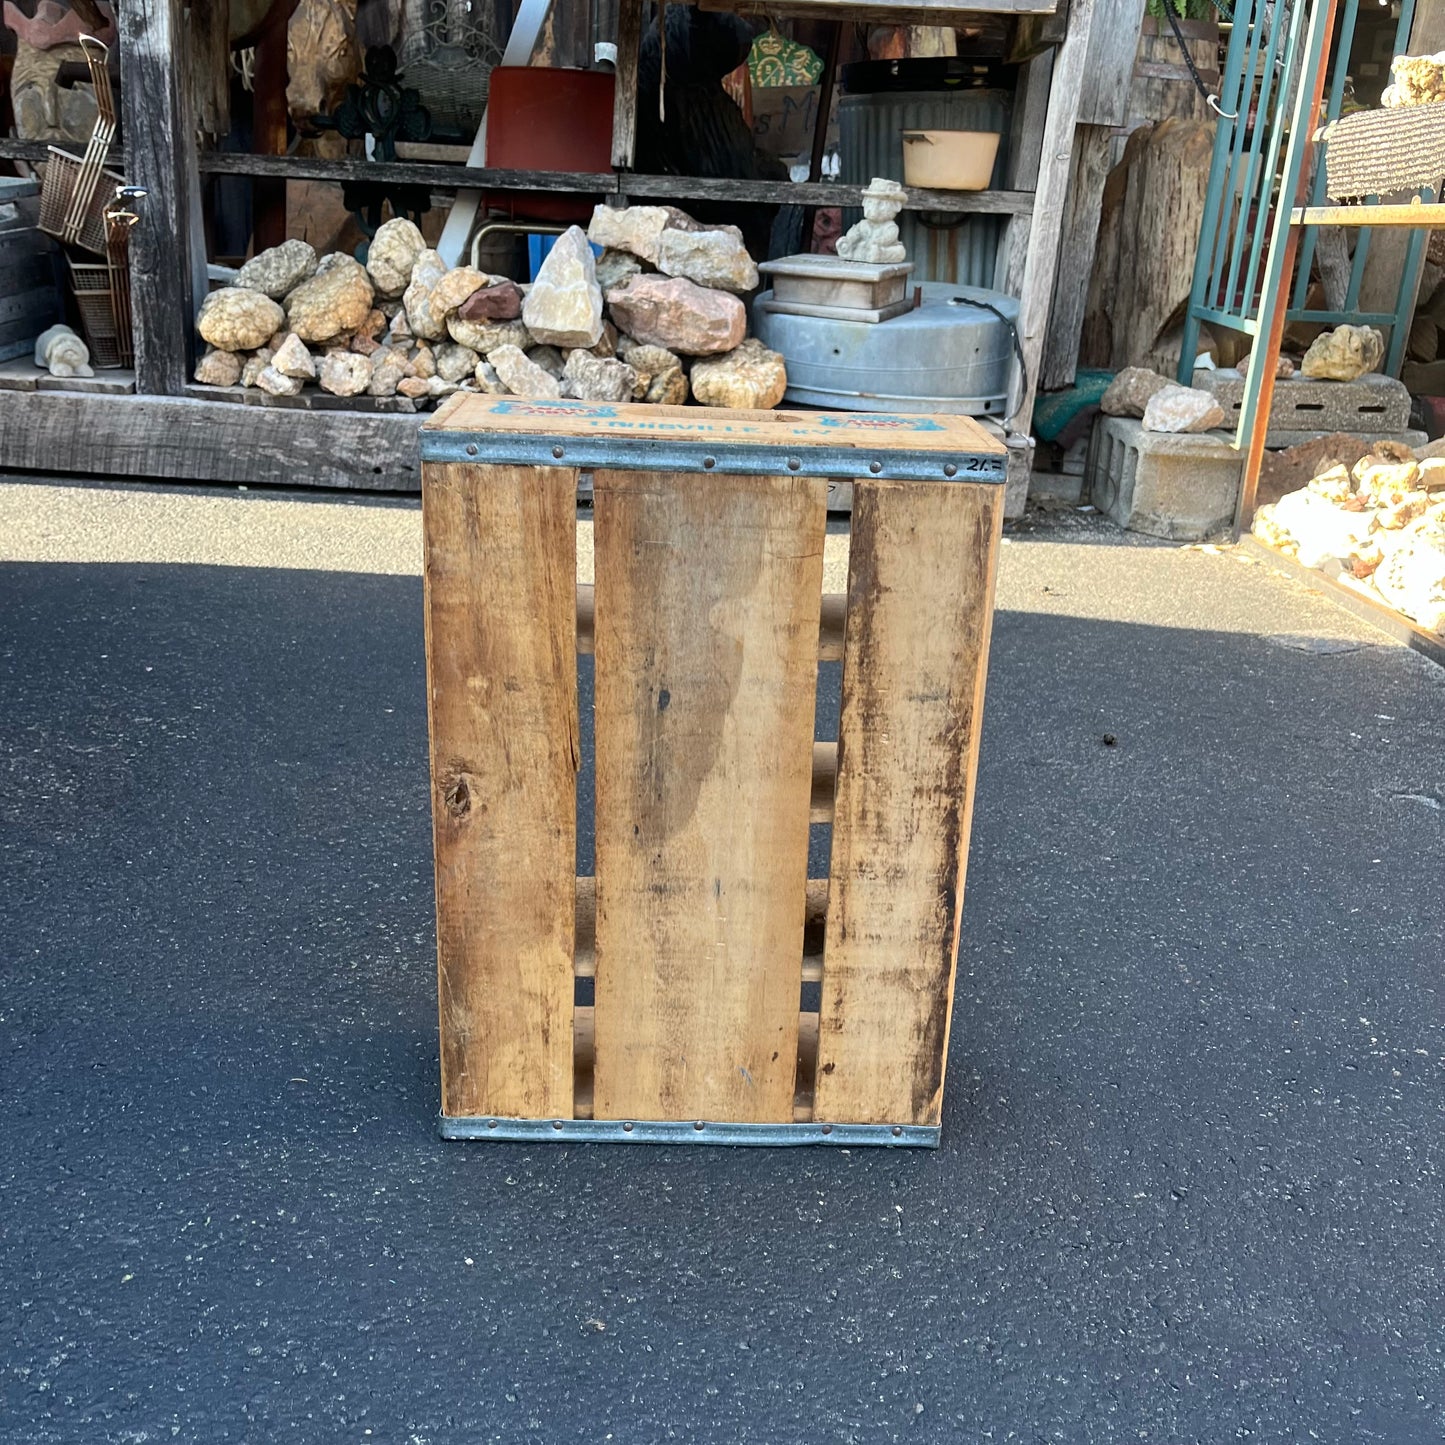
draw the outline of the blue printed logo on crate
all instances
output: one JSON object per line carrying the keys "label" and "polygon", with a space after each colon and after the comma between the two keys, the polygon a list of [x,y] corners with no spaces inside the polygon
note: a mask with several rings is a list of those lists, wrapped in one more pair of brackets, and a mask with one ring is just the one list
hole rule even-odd
{"label": "blue printed logo on crate", "polygon": [[572,416],[581,412],[595,418],[614,418],[618,415],[615,407],[568,399],[552,401],[505,401],[495,404],[491,409],[492,415],[510,415],[531,417]]}
{"label": "blue printed logo on crate", "polygon": [[829,415],[817,419],[820,425],[828,428],[874,430],[933,432],[945,430],[937,422],[925,417],[904,417],[871,414],[844,417]]}

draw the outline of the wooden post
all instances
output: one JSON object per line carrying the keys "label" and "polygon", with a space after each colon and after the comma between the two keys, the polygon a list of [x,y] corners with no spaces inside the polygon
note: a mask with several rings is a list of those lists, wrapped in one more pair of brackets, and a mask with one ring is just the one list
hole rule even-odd
{"label": "wooden post", "polygon": [[619,0],[617,30],[617,53],[612,144],[612,164],[618,169],[631,169],[634,162],[636,140],[638,72],[642,24],[642,0]]}
{"label": "wooden post", "polygon": [[1076,124],[1096,0],[1073,0],[1067,34],[1055,58],[1023,282],[1017,331],[1024,364],[1013,376],[1007,415],[1009,432],[1029,433],[1056,275]]}
{"label": "wooden post", "polygon": [[[1047,50],[1033,58],[1022,67],[1015,99],[1005,180],[1005,185],[1009,190],[1034,191],[1038,178],[1055,52]],[[1025,262],[1028,254],[1032,212],[1010,217],[997,254],[995,287],[1012,296],[1021,295]]]}
{"label": "wooden post", "polygon": [[128,181],[146,191],[130,241],[132,312],[134,324],[136,386],[141,394],[180,395],[189,373],[196,304],[206,289],[206,262],[201,224],[194,129],[190,113],[181,0],[130,0],[119,8],[121,95]]}
{"label": "wooden post", "polygon": [[[272,22],[258,39],[253,87],[252,152],[264,155],[283,155],[287,150],[288,130],[286,90],[287,86],[287,24]],[[281,244],[286,239],[287,217],[287,183],[284,178],[257,178],[251,182],[253,244],[256,252]]]}

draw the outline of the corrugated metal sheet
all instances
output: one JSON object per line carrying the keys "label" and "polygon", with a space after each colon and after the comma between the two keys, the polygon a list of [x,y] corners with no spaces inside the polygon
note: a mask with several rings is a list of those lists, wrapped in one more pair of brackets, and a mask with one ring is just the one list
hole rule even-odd
{"label": "corrugated metal sheet", "polygon": [[[988,130],[1003,134],[991,185],[1001,187],[1006,167],[1011,96],[1002,90],[977,89],[948,91],[900,92],[842,96],[839,103],[841,181],[865,185],[875,175],[903,181],[902,131],[915,129]],[[932,280],[987,287],[993,284],[996,252],[1007,218],[1002,216],[926,216],[907,211],[898,217],[901,239],[915,267],[914,280]],[[845,228],[861,217],[859,210],[844,211]]]}

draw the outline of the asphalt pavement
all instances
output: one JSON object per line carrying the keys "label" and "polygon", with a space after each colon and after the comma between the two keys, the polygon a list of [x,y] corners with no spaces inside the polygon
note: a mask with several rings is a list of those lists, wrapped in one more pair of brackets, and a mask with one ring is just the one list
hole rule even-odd
{"label": "asphalt pavement", "polygon": [[1140,543],[1074,512],[1011,530],[1004,549],[939,1151],[470,1145],[440,1143],[418,508],[412,503],[0,482],[0,1442],[28,1445],[392,1442],[396,1445],[912,1442],[1427,1442],[1445,1438],[1442,930],[1445,674],[1294,582],[1223,551]]}

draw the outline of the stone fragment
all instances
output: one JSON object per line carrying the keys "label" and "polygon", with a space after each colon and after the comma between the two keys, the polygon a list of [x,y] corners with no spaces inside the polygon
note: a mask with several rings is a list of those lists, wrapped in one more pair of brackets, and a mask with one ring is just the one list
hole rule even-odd
{"label": "stone fragment", "polygon": [[415,263],[411,281],[404,292],[404,303],[410,329],[414,336],[430,340],[442,340],[447,335],[446,318],[435,315],[431,303],[433,290],[448,271],[438,252],[428,249],[420,253]]}
{"label": "stone fragment", "polygon": [[412,375],[427,379],[437,374],[436,353],[428,346],[424,344],[418,346],[411,356]]}
{"label": "stone fragment", "polygon": [[400,394],[415,399],[429,395],[430,378],[426,378],[415,376],[411,376],[402,379],[397,385],[397,390]]}
{"label": "stone fragment", "polygon": [[465,377],[474,373],[480,359],[479,355],[471,349],[450,341],[438,344],[434,352],[436,373],[448,382],[459,382]]}
{"label": "stone fragment", "polygon": [[688,380],[679,358],[662,347],[639,344],[629,338],[625,344],[625,350],[620,344],[619,353],[638,376],[633,395],[636,400],[665,405],[682,405],[687,401],[689,394]]}
{"label": "stone fragment", "polygon": [[242,265],[233,284],[237,287],[257,291],[274,300],[281,300],[298,285],[313,275],[318,267],[317,253],[309,243],[299,239],[290,239],[277,246],[262,251]]}
{"label": "stone fragment", "polygon": [[389,348],[372,356],[373,372],[366,392],[373,396],[390,396],[396,394],[399,383],[408,376],[409,363],[404,352]]}
{"label": "stone fragment", "polygon": [[703,288],[685,279],[641,274],[608,295],[608,303],[618,324],[640,343],[655,344],[682,355],[708,355],[733,351],[742,341],[746,332],[746,311],[741,300],[729,293]]}
{"label": "stone fragment", "polygon": [[596,261],[596,275],[599,286],[605,293],[625,283],[633,276],[641,273],[643,269],[642,262],[636,257],[625,251],[608,249]]}
{"label": "stone fragment", "polygon": [[382,343],[363,333],[359,332],[353,339],[351,343],[351,351],[364,356],[371,356],[382,347]]}
{"label": "stone fragment", "polygon": [[241,372],[240,385],[248,387],[257,387],[260,374],[270,363],[273,354],[271,348],[261,348],[245,361]]}
{"label": "stone fragment", "polygon": [[598,342],[602,333],[602,293],[596,281],[594,256],[584,231],[574,225],[556,239],[523,302],[522,319],[536,342],[566,348],[590,348]]}
{"label": "stone fragment", "polygon": [[373,287],[365,269],[350,257],[340,253],[334,253],[323,259],[314,276],[298,285],[286,298],[286,319],[290,329],[305,342],[326,342],[345,333],[352,334],[365,323],[372,309]]}
{"label": "stone fragment", "polygon": [[1445,488],[1445,456],[1425,458],[1419,462],[1419,478],[1417,484],[1421,489],[1430,492]]}
{"label": "stone fragment", "polygon": [[1345,324],[1318,336],[1310,345],[1303,358],[1301,373],[1307,378],[1351,381],[1378,368],[1384,356],[1384,346],[1382,334],[1373,327]]}
{"label": "stone fragment", "polygon": [[410,342],[414,337],[406,311],[403,306],[392,318],[389,325],[387,335],[389,342],[402,343]]}
{"label": "stone fragment", "polygon": [[374,305],[366,319],[356,330],[357,336],[372,339],[379,338],[388,327],[389,319],[384,311]]}
{"label": "stone fragment", "polygon": [[474,378],[479,390],[485,394],[500,395],[510,394],[509,390],[501,380],[496,370],[488,360],[480,360],[475,368]]}
{"label": "stone fragment", "polygon": [[260,389],[274,396],[296,396],[303,390],[304,382],[303,378],[289,376],[280,372],[272,365],[267,365],[258,375],[257,384]]}
{"label": "stone fragment", "polygon": [[691,372],[691,389],[696,400],[707,406],[741,409],[772,409],[782,401],[787,382],[786,369],[782,355],[768,349],[758,339],[748,339],[728,354],[695,362]]}
{"label": "stone fragment", "polygon": [[1362,493],[1366,493],[1375,505],[1392,504],[1417,488],[1420,471],[1419,464],[1412,460],[1402,462],[1379,460],[1372,454],[1356,464],[1353,474]]}
{"label": "stone fragment", "polygon": [[668,229],[696,230],[703,229],[693,218],[671,206],[633,206],[616,209],[600,203],[595,209],[587,231],[588,240],[604,248],[628,253],[652,264],[657,264],[660,236]]}
{"label": "stone fragment", "polygon": [[561,394],[559,382],[533,362],[516,346],[504,345],[490,353],[488,359],[500,380],[510,392],[519,396],[537,399],[558,399]]}
{"label": "stone fragment", "polygon": [[1308,484],[1308,489],[1316,494],[1337,505],[1343,504],[1351,499],[1353,484],[1350,473],[1343,463],[1336,462],[1316,475]]}
{"label": "stone fragment", "polygon": [[537,365],[554,377],[560,380],[565,372],[565,359],[561,351],[553,346],[533,346],[526,348],[526,355]]}
{"label": "stone fragment", "polygon": [[563,385],[570,395],[582,400],[601,402],[618,402],[630,399],[637,380],[637,374],[629,364],[612,358],[600,358],[585,350],[578,349],[571,352],[566,361]]}
{"label": "stone fragment", "polygon": [[427,248],[420,229],[412,221],[396,217],[380,226],[370,244],[367,261],[367,270],[379,295],[389,298],[400,297],[413,280],[413,272],[418,259]]}
{"label": "stone fragment", "polygon": [[1432,631],[1445,632],[1445,519],[1438,508],[1412,522],[1385,555],[1373,578],[1377,590],[1389,604]]}
{"label": "stone fragment", "polygon": [[237,384],[242,375],[243,365],[241,357],[234,352],[213,349],[208,351],[197,364],[193,379],[202,384],[216,386],[231,386]]}
{"label": "stone fragment", "polygon": [[1399,531],[1425,513],[1429,504],[1429,495],[1422,491],[1415,491],[1391,499],[1377,509],[1375,520],[1380,528],[1391,531]]}
{"label": "stone fragment", "polygon": [[238,352],[261,347],[284,322],[285,314],[281,306],[260,292],[239,288],[224,288],[209,294],[203,304],[197,323],[199,334],[216,349]]}
{"label": "stone fragment", "polygon": [[1306,566],[1317,567],[1331,559],[1345,559],[1367,540],[1376,527],[1373,512],[1350,512],[1335,506],[1306,488],[1286,494],[1275,506],[1271,517],[1272,523],[1288,533],[1297,547],[1299,560]]}
{"label": "stone fragment", "polygon": [[1108,415],[1142,418],[1148,403],[1154,394],[1170,384],[1169,379],[1152,370],[1140,367],[1126,367],[1113,378],[1100,401],[1100,409]]}
{"label": "stone fragment", "polygon": [[660,271],[669,276],[681,276],[700,285],[740,294],[754,290],[759,284],[758,269],[739,236],[731,230],[718,229],[693,231],[665,229],[659,238],[657,264]]}
{"label": "stone fragment", "polygon": [[431,296],[431,311],[433,316],[444,320],[455,311],[477,291],[488,284],[489,277],[469,265],[451,269],[436,283]]}
{"label": "stone fragment", "polygon": [[491,284],[484,285],[467,297],[457,309],[457,314],[467,321],[506,321],[521,317],[523,294],[519,286],[511,280],[502,280]]}
{"label": "stone fragment", "polygon": [[468,347],[483,357],[502,346],[512,346],[524,351],[534,343],[522,320],[502,321],[477,321],[467,320],[455,313],[447,321],[447,332],[453,341]]}
{"label": "stone fragment", "polygon": [[1143,418],[1144,428],[1150,432],[1193,433],[1206,431],[1224,424],[1226,414],[1212,393],[1169,383],[1152,395],[1146,405]]}
{"label": "stone fragment", "polygon": [[317,373],[314,358],[296,333],[289,333],[273,355],[271,364],[280,374],[304,380],[314,379]]}
{"label": "stone fragment", "polygon": [[617,355],[617,345],[620,335],[618,329],[612,321],[604,318],[602,335],[597,343],[590,350],[593,355],[603,358],[609,358]]}
{"label": "stone fragment", "polygon": [[373,379],[373,364],[367,357],[353,352],[333,351],[327,353],[320,361],[318,372],[320,389],[338,396],[354,396],[365,392]]}

